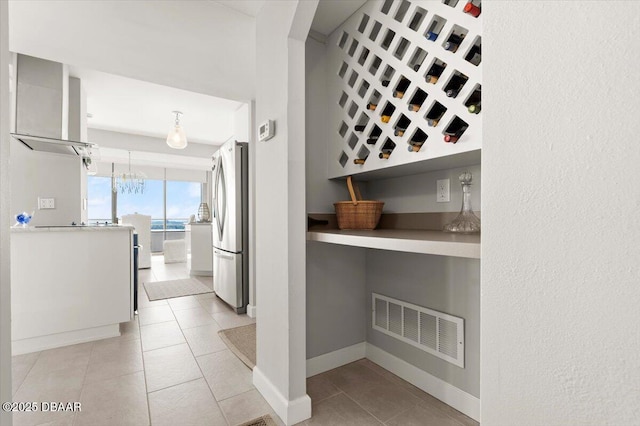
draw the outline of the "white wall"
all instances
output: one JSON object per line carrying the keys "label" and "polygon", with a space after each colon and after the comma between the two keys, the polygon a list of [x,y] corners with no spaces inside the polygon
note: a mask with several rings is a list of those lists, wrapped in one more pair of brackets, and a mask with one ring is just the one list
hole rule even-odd
{"label": "white wall", "polygon": [[[2,1],[0,5],[0,401],[12,401],[11,368],[11,311],[10,258],[10,232],[9,228],[12,224],[10,217],[10,180],[9,163],[10,141],[9,131],[10,109],[9,79],[8,66],[10,61],[8,47],[8,2]],[[0,423],[4,426],[12,426],[12,414],[0,409]]]}
{"label": "white wall", "polygon": [[526,2],[483,2],[484,29],[483,41],[484,93],[483,190],[481,373],[482,425],[500,425],[637,424],[640,417],[640,328],[638,324],[640,300],[640,225],[637,219],[640,197],[636,182],[640,162],[638,106],[640,55],[640,2],[564,2],[530,1]]}
{"label": "white wall", "polygon": [[[13,215],[24,211],[28,213],[35,212],[31,225],[67,225],[74,221],[79,224],[82,219],[82,172],[81,158],[77,156],[56,154],[30,150],[21,143],[11,138],[11,160],[10,164],[11,178],[11,195],[10,210]],[[38,197],[55,198],[55,208],[50,210],[38,210]]]}
{"label": "white wall", "polygon": [[253,98],[255,91],[255,19],[218,3],[210,1],[168,1],[154,2],[151,8],[148,2],[93,1],[86,2],[68,1],[10,1],[11,26],[10,31],[10,47],[13,51],[86,68],[229,99],[246,100]]}
{"label": "white wall", "polygon": [[186,148],[179,150],[171,148],[166,144],[166,138],[156,137],[152,137],[141,135],[90,128],[88,130],[88,142],[97,144],[102,148],[104,147],[136,151],[166,154],[180,156],[187,156],[211,159],[214,152],[218,149],[218,145],[213,145],[194,143],[189,143]]}
{"label": "white wall", "polygon": [[305,236],[306,227],[304,186],[305,164],[305,124],[304,109],[305,101],[304,44],[318,1],[286,2],[266,2],[256,19],[258,76],[256,94],[256,123],[272,118],[276,123],[276,134],[272,140],[256,144],[256,278],[256,295],[260,303],[257,326],[257,365],[254,371],[254,383],[285,423],[292,424],[309,417],[311,413],[310,399],[306,394],[305,318]]}

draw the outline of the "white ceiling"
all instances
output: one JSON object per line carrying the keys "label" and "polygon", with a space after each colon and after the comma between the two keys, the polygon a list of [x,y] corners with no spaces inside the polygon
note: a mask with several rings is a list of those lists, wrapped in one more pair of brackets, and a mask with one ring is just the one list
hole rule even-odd
{"label": "white ceiling", "polygon": [[69,70],[71,76],[80,78],[87,97],[87,112],[93,115],[88,120],[88,126],[92,128],[164,138],[174,125],[175,117],[170,111],[178,110],[183,112],[180,122],[185,131],[188,141],[215,145],[219,145],[233,135],[233,112],[240,107],[242,103],[142,81],[72,66]]}
{"label": "white ceiling", "polygon": [[265,0],[214,0],[215,2],[231,8],[236,10],[246,15],[253,17],[257,16],[260,10],[263,5]]}
{"label": "white ceiling", "polygon": [[[243,102],[255,97],[255,17],[267,0],[224,0],[196,1],[192,0],[151,2],[143,1],[84,1],[70,0],[48,1],[14,0],[9,3],[10,50],[69,64],[72,74],[82,79],[88,98],[88,112],[94,115],[87,123],[93,128],[164,138],[175,120],[170,111],[177,109],[184,112],[181,122],[190,141],[211,144],[220,144],[232,135],[232,114]],[[311,29],[327,36],[367,0],[321,0]]]}
{"label": "white ceiling", "polygon": [[327,36],[332,33],[335,29],[347,19],[368,0],[320,0],[318,6],[315,17],[312,23],[311,29]]}

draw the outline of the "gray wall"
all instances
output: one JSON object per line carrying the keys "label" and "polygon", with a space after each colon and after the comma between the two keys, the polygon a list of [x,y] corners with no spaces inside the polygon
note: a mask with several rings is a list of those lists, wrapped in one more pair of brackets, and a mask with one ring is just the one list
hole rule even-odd
{"label": "gray wall", "polygon": [[307,299],[306,303],[307,315],[307,359],[314,357],[365,341],[366,335],[366,287],[365,283],[366,271],[366,250],[362,248],[321,243],[308,241],[307,246]]}
{"label": "gray wall", "polygon": [[[21,142],[11,139],[11,200],[10,207],[12,215],[24,211],[29,212],[35,212],[31,225],[54,225],[69,224],[73,221],[80,223],[82,216],[82,175],[83,171],[80,157],[74,156],[33,151],[27,148]],[[38,197],[55,198],[55,209],[47,210],[38,210]]]}
{"label": "gray wall", "polygon": [[[471,204],[475,212],[481,210],[481,169],[480,164],[463,168],[442,170],[408,176],[367,182],[366,198],[385,201],[384,212],[389,213],[443,212],[456,212],[460,210],[462,201],[462,191],[458,176],[465,171],[471,172],[473,177],[471,192]],[[440,179],[450,179],[450,202],[436,202],[436,182]]]}
{"label": "gray wall", "polygon": [[344,181],[331,181],[327,180],[328,172],[327,161],[328,139],[329,135],[327,129],[328,113],[326,55],[326,45],[309,37],[306,42],[306,142],[306,189],[307,211],[314,213],[334,213],[333,202],[348,199],[348,193]]}
{"label": "gray wall", "polygon": [[[367,250],[366,259],[367,305],[367,342],[372,344],[449,383],[476,397],[480,396],[480,262],[476,259],[468,259],[440,256],[392,252],[379,250]],[[371,291],[380,294],[463,318],[465,334],[465,368],[463,369],[410,345],[371,329]]]}
{"label": "gray wall", "polygon": [[[366,316],[365,309],[365,249],[311,242],[307,242],[306,268],[307,310],[307,359],[314,357],[365,341]],[[348,197],[344,181],[336,182],[327,180],[327,139],[326,122],[327,118],[325,44],[309,38],[306,43],[306,202],[307,212],[318,213],[334,213],[333,202]]]}

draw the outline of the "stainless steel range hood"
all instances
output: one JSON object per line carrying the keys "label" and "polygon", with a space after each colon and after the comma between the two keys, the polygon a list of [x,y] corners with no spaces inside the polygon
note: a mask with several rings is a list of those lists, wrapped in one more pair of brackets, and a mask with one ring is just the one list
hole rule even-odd
{"label": "stainless steel range hood", "polygon": [[80,108],[75,104],[80,102],[79,96],[74,99],[70,99],[69,92],[69,79],[68,68],[63,64],[39,58],[18,54],[16,66],[16,77],[15,132],[10,134],[31,150],[86,157],[90,155],[93,144],[69,139],[70,132],[79,138],[80,132],[69,128],[70,121],[79,126],[78,119],[70,120],[69,115],[71,109],[76,114],[80,114]]}
{"label": "stainless steel range hood", "polygon": [[93,144],[83,142],[49,138],[12,133],[11,135],[17,140],[23,143],[27,147],[32,150],[61,154],[69,154],[83,156],[88,156]]}

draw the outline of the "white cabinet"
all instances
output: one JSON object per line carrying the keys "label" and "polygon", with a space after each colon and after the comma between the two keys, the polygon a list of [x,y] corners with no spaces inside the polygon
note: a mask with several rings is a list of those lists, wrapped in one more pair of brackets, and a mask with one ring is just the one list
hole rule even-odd
{"label": "white cabinet", "polygon": [[116,336],[120,335],[119,324],[133,319],[133,294],[132,227],[115,227],[61,227],[12,229],[11,254],[12,350],[14,355]]}
{"label": "white cabinet", "polygon": [[185,231],[185,240],[187,252],[187,265],[190,275],[208,276],[212,276],[213,268],[212,235],[212,223],[193,223],[186,226]]}

